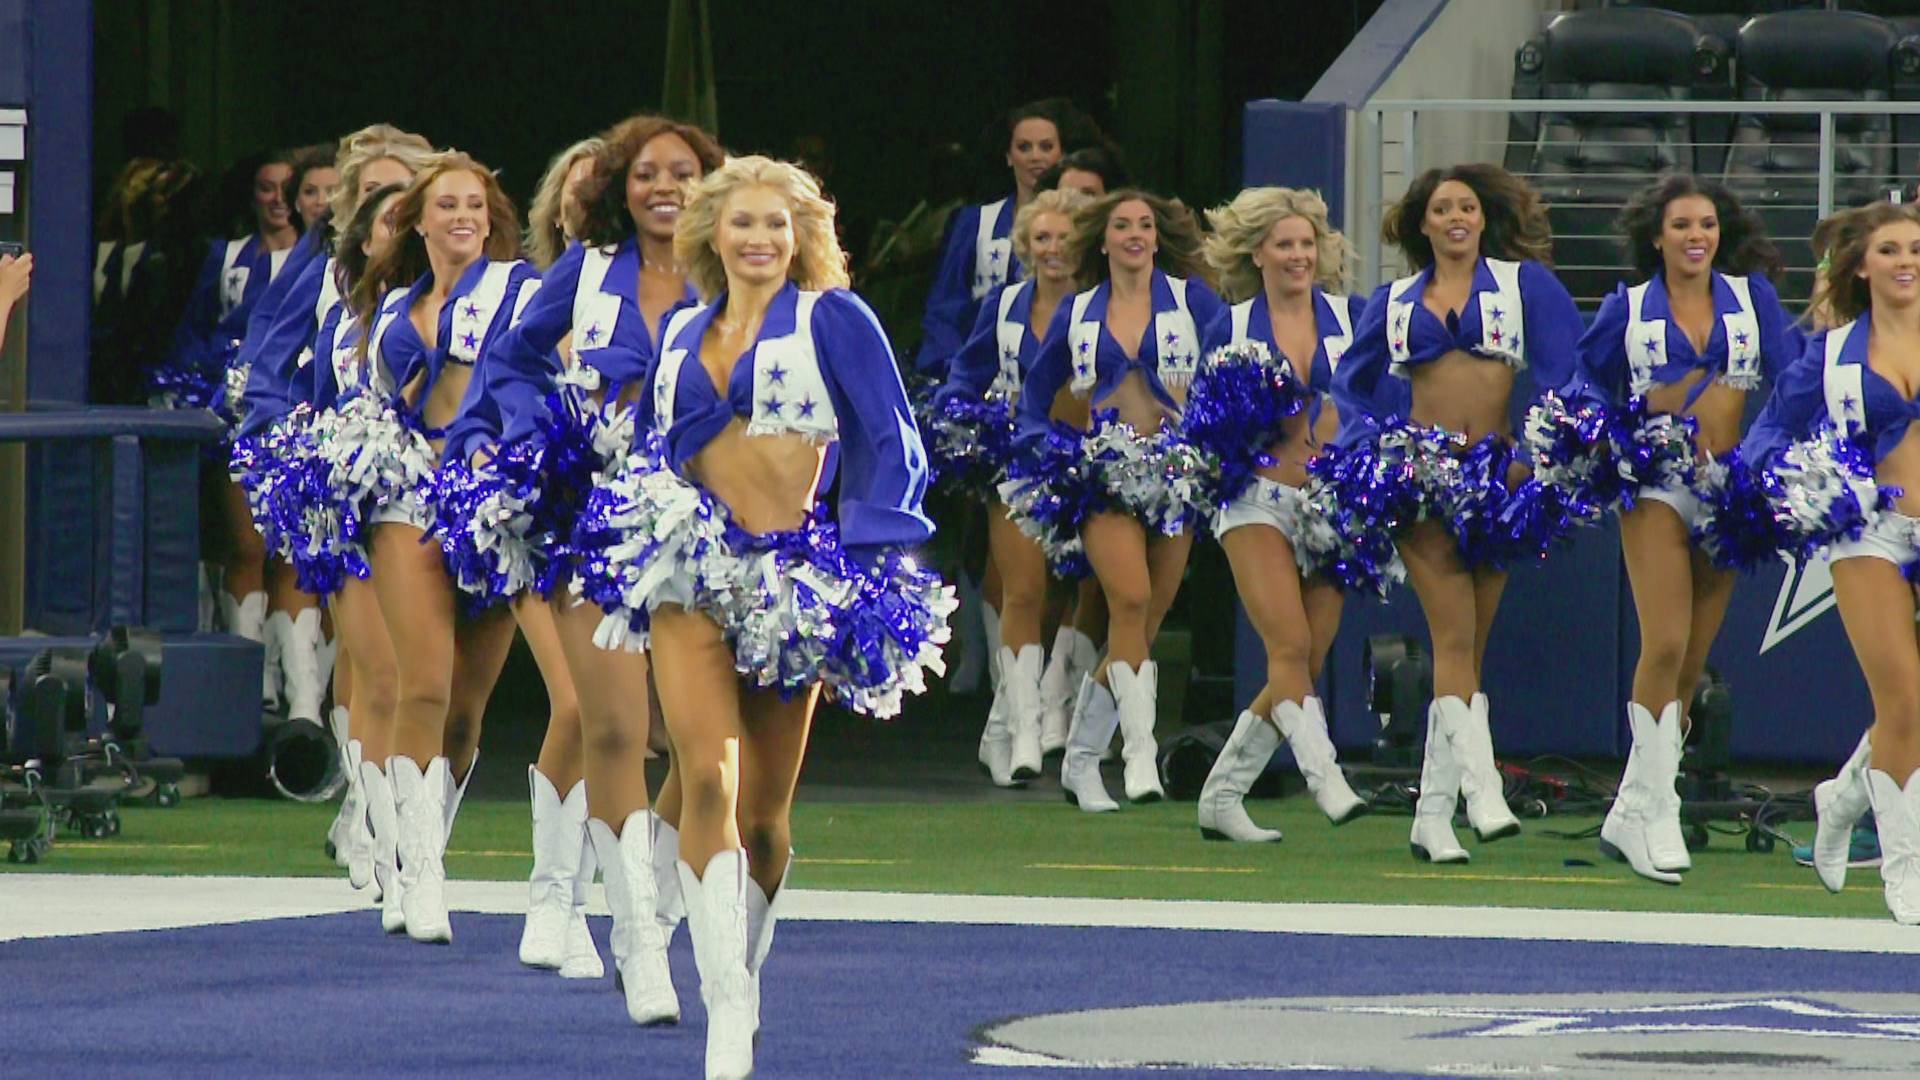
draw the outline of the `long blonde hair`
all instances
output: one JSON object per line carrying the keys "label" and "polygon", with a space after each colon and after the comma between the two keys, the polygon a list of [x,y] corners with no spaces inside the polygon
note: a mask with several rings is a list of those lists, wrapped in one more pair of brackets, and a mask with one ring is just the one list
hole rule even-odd
{"label": "long blonde hair", "polygon": [[435,150],[425,138],[384,123],[376,123],[343,137],[339,143],[335,163],[341,179],[329,204],[333,219],[341,227],[352,218],[360,200],[361,173],[367,165],[375,161],[389,158],[399,162],[416,175],[434,158]]}
{"label": "long blonde hair", "polygon": [[576,208],[571,221],[566,216],[566,182],[568,174],[581,159],[598,153],[606,145],[599,137],[589,137],[573,144],[552,159],[538,186],[530,204],[524,245],[529,259],[543,270],[551,266],[565,249],[568,239],[579,235],[580,211]]}
{"label": "long blonde hair", "polygon": [[1252,258],[1278,222],[1297,216],[1311,225],[1317,249],[1315,284],[1328,291],[1338,291],[1344,287],[1350,248],[1343,235],[1331,227],[1325,202],[1316,191],[1281,187],[1256,187],[1243,190],[1228,203],[1204,212],[1212,231],[1203,241],[1203,256],[1217,276],[1223,297],[1236,303],[1257,294],[1262,289],[1262,275]]}
{"label": "long blonde hair", "polygon": [[1032,272],[1031,243],[1033,226],[1036,219],[1043,214],[1056,214],[1067,218],[1071,230],[1074,214],[1090,201],[1089,196],[1079,190],[1057,188],[1038,193],[1017,212],[1011,232],[1011,245],[1016,258]]}
{"label": "long blonde hair", "polygon": [[788,276],[803,290],[823,290],[849,286],[848,260],[835,232],[835,206],[821,191],[817,180],[800,166],[759,155],[732,157],[702,180],[679,218],[674,237],[674,257],[686,270],[687,280],[705,297],[715,297],[726,290],[725,270],[714,241],[718,217],[729,197],[742,187],[766,187],[782,195],[791,209],[795,248]]}

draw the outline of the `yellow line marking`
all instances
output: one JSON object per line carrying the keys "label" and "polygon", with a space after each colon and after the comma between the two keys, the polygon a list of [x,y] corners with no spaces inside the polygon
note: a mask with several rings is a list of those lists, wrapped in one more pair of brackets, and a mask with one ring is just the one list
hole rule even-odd
{"label": "yellow line marking", "polygon": [[1818,884],[1788,883],[1756,882],[1751,884],[1757,888],[1823,892],[1827,891],[1824,885]]}
{"label": "yellow line marking", "polygon": [[863,858],[797,857],[795,861],[806,864],[813,865],[866,866],[885,866],[900,865],[901,860],[891,859]]}
{"label": "yellow line marking", "polygon": [[113,840],[99,841],[73,841],[61,839],[55,842],[56,849],[123,852],[144,851],[174,851],[211,850],[215,846],[211,844],[159,844],[122,842]]}
{"label": "yellow line marking", "polygon": [[531,858],[533,854],[529,851],[505,850],[462,850],[456,849],[446,852],[450,856],[482,857],[493,858]]}
{"label": "yellow line marking", "polygon": [[1147,872],[1205,874],[1256,874],[1262,871],[1256,868],[1122,865],[1053,863],[1027,864],[1026,869],[1045,870],[1111,872]]}
{"label": "yellow line marking", "polygon": [[1628,879],[1603,877],[1480,874],[1440,872],[1423,873],[1405,872],[1383,872],[1382,876],[1391,879],[1481,881],[1558,884],[1584,884],[1617,885],[1625,883]]}

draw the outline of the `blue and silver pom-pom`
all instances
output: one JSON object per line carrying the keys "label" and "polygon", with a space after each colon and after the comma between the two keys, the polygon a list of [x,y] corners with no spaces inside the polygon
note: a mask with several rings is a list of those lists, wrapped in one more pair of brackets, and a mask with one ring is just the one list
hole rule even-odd
{"label": "blue and silver pom-pom", "polygon": [[364,542],[364,525],[378,508],[403,504],[418,520],[429,520],[432,482],[438,467],[437,454],[414,416],[399,411],[371,395],[363,394],[350,399],[334,409],[325,439],[319,443],[319,455],[331,467],[330,484],[345,514],[344,532],[351,538]]}
{"label": "blue and silver pom-pom", "polygon": [[1276,358],[1263,342],[1248,341],[1214,351],[1193,381],[1180,427],[1186,440],[1201,451],[1207,462],[1205,500],[1214,507],[1224,507],[1248,489],[1259,469],[1273,464],[1265,449],[1282,436],[1286,420],[1301,413],[1312,395],[1302,386],[1285,357]]}
{"label": "blue and silver pom-pom", "polygon": [[225,370],[221,395],[215,407],[216,413],[232,427],[237,427],[245,418],[249,408],[245,399],[246,389],[250,378],[251,363],[229,365]]}
{"label": "blue and silver pom-pom", "polygon": [[225,391],[222,382],[207,372],[196,367],[167,364],[154,369],[149,379],[149,392],[152,399],[162,407],[171,409],[214,408]]}
{"label": "blue and silver pom-pom", "polygon": [[991,493],[1004,477],[1014,451],[1016,428],[1008,402],[999,398],[971,399],[955,396],[935,404],[924,422],[929,456],[936,484],[949,491],[971,493]]}
{"label": "blue and silver pom-pom", "polygon": [[536,481],[541,448],[524,442],[500,447],[495,458],[476,468],[458,460],[444,463],[435,476],[431,501],[435,518],[428,530],[440,543],[449,575],[475,608],[512,598],[533,586],[537,575],[535,551],[528,537],[533,518],[530,508],[540,497]]}
{"label": "blue and silver pom-pom", "polygon": [[1091,574],[1079,532],[1087,517],[1105,506],[1106,497],[1098,472],[1083,451],[1084,433],[1068,425],[1056,421],[1042,437],[1023,449],[1009,462],[1008,477],[998,488],[1000,499],[1007,507],[1010,520],[1039,545],[1048,561],[1051,574],[1063,580],[1074,580]]}
{"label": "blue and silver pom-pom", "polygon": [[1722,567],[1747,570],[1768,563],[1779,554],[1802,562],[1835,543],[1859,538],[1883,507],[1891,507],[1902,490],[1876,484],[1873,463],[1866,451],[1826,423],[1812,436],[1789,445],[1768,465],[1757,469],[1739,457],[1737,450],[1726,463],[1725,478],[1712,504],[1712,513],[1694,532],[1695,541]]}
{"label": "blue and silver pom-pom", "polygon": [[1696,448],[1697,420],[1690,416],[1649,412],[1644,397],[1634,397],[1609,425],[1618,485],[1617,505],[1624,509],[1632,508],[1641,491],[1675,487],[1695,488],[1701,480],[1701,465]]}
{"label": "blue and silver pom-pom", "polygon": [[1130,424],[1119,420],[1114,409],[1095,413],[1093,430],[1081,441],[1082,453],[1102,497],[1089,509],[1122,512],[1138,519],[1151,531],[1172,537],[1210,511],[1208,465],[1203,453],[1173,428],[1165,427],[1150,436],[1142,436]]}
{"label": "blue and silver pom-pom", "polygon": [[1551,390],[1530,408],[1524,421],[1522,438],[1532,470],[1532,480],[1542,489],[1527,496],[1533,499],[1553,499],[1570,514],[1584,520],[1596,520],[1618,495],[1617,472],[1613,460],[1609,411],[1596,402],[1571,403]]}

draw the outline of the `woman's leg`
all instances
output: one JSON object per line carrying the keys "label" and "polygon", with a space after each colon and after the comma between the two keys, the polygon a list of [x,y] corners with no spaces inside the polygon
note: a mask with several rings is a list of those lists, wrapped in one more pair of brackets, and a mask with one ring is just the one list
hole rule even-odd
{"label": "woman's leg", "polygon": [[1693,588],[1688,649],[1680,671],[1678,694],[1683,732],[1690,726],[1686,712],[1705,671],[1710,651],[1716,640],[1729,605],[1737,579],[1735,572],[1718,569],[1703,552],[1693,551]]}
{"label": "woman's leg", "polygon": [[1148,564],[1146,535],[1140,522],[1128,515],[1109,513],[1094,514],[1083,527],[1083,542],[1105,605],[1107,620],[1107,657],[1094,674],[1097,681],[1107,683],[1107,670],[1117,660],[1136,669],[1150,658],[1148,619],[1155,593]]}
{"label": "woman's leg", "polygon": [[744,738],[742,745],[738,819],[742,843],[747,851],[751,875],[765,897],[774,898],[786,876],[792,847],[791,812],[818,695],[817,686],[784,701],[774,692],[764,690],[745,697]]}
{"label": "woman's leg", "polygon": [[1428,626],[1433,656],[1434,695],[1468,701],[1480,688],[1477,674],[1480,637],[1475,578],[1462,562],[1453,535],[1443,524],[1428,521],[1415,524],[1400,536],[1399,546],[1410,583],[1419,601]]}
{"label": "woman's leg", "polygon": [[509,655],[517,628],[509,608],[495,605],[474,618],[456,618],[452,673],[447,718],[442,740],[442,753],[448,760],[452,775],[463,794],[481,737],[485,710]]}
{"label": "woman's leg", "polygon": [[1639,627],[1640,647],[1633,678],[1632,700],[1656,716],[1672,701],[1688,701],[1692,684],[1683,685],[1683,673],[1689,656],[1694,600],[1699,590],[1694,578],[1695,557],[1686,526],[1672,507],[1647,498],[1620,516],[1621,543]]}
{"label": "woman's leg", "polygon": [[592,603],[575,604],[562,596],[550,605],[554,630],[578,697],[582,774],[587,781],[588,815],[620,830],[630,814],[650,807],[644,768],[649,718],[649,658],[647,654],[603,649],[593,644],[593,634],[604,613]]}
{"label": "woman's leg", "polygon": [[742,847],[733,794],[725,789],[720,769],[730,740],[737,749],[744,732],[742,695],[731,652],[718,626],[708,616],[669,604],[653,612],[651,635],[653,668],[665,719],[672,737],[682,790],[679,823],[681,859],[699,874],[717,854]]}
{"label": "woman's leg", "polygon": [[264,592],[266,552],[264,539],[255,527],[244,489],[223,475],[213,479],[219,487],[221,504],[224,509],[223,523],[232,546],[222,564],[223,572],[222,587],[235,602],[243,601],[252,594]]}
{"label": "woman's leg", "polygon": [[533,593],[527,593],[516,599],[512,606],[514,618],[533,655],[549,698],[549,720],[535,767],[562,796],[583,778],[581,758],[581,716],[577,693],[558,634],[553,612],[545,599]]}
{"label": "woman's leg", "polygon": [[[1046,596],[1046,568],[1044,555],[1007,517],[997,502],[988,509],[990,565],[997,580],[1000,609],[997,640],[990,642],[996,653],[996,698],[982,742],[982,755],[996,783],[1040,776],[1045,749],[1043,735],[1045,651],[1040,638],[1041,615]],[[1004,737],[1007,749],[1004,774],[1000,774],[999,742]]]}
{"label": "woman's leg", "polygon": [[1326,659],[1340,627],[1344,606],[1344,594],[1335,584],[1316,578],[1308,581],[1303,588],[1303,600],[1312,636],[1310,678],[1316,686],[1323,672]]}
{"label": "woman's leg", "polygon": [[1266,655],[1266,682],[1247,710],[1264,719],[1271,716],[1279,701],[1300,702],[1312,694],[1311,668],[1315,644],[1312,624],[1308,618],[1291,547],[1279,530],[1259,525],[1245,525],[1229,530],[1219,541],[1226,552],[1242,607],[1262,641]]}
{"label": "woman's leg", "polygon": [[1871,767],[1890,776],[1902,787],[1920,766],[1920,652],[1915,645],[1914,596],[1895,564],[1879,558],[1857,557],[1840,559],[1832,564],[1835,594],[1843,624],[1868,684],[1874,707],[1874,723],[1870,731]]}
{"label": "woman's leg", "polygon": [[1146,633],[1149,652],[1182,586],[1194,535],[1188,530],[1173,536],[1156,536],[1149,538],[1147,549],[1148,568],[1151,585],[1151,595],[1147,617]]}
{"label": "woman's leg", "polygon": [[1007,518],[1005,508],[996,504],[989,511],[991,565],[997,573],[1002,637],[995,645],[1008,647],[1017,655],[1024,646],[1041,644],[1042,618],[1048,597],[1046,561],[1038,546]]}
{"label": "woman's leg", "polygon": [[383,766],[393,751],[393,720],[398,701],[398,670],[392,642],[380,610],[377,596],[371,582],[349,576],[332,604],[344,647],[342,667],[349,668],[352,691],[350,711],[352,736],[362,743],[363,760]]}
{"label": "woman's leg", "polygon": [[397,523],[375,525],[371,547],[372,582],[381,615],[394,649],[399,682],[393,729],[393,754],[409,758],[422,768],[442,754],[454,667],[455,607],[454,587],[447,577],[438,545],[421,543],[423,532],[414,526]]}

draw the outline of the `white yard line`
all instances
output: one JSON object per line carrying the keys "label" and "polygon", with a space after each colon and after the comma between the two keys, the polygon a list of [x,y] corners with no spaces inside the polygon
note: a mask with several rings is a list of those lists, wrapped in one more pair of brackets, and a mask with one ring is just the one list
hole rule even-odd
{"label": "white yard line", "polygon": [[[1901,927],[1888,920],[1506,908],[1086,899],[793,890],[788,919],[1072,927],[1116,927],[1251,932],[1674,944],[1920,954],[1920,929]],[[0,874],[0,940],[173,928],[337,913],[371,907],[366,894],[355,893],[343,878],[270,878],[36,874]],[[447,887],[455,910],[510,915],[524,913],[527,895],[524,883],[453,881]],[[605,904],[596,897],[594,912],[605,915]]]}

